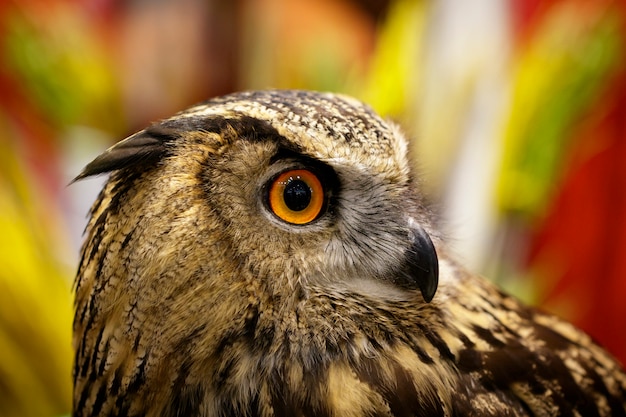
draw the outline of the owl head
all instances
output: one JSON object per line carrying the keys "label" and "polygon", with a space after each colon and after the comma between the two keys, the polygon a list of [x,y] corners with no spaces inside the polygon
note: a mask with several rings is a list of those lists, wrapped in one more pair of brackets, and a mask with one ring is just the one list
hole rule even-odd
{"label": "owl head", "polygon": [[[404,327],[416,325],[432,304],[438,282],[438,259],[406,156],[406,141],[400,132],[358,101],[337,95],[297,91],[267,91],[235,94],[204,102],[127,138],[111,148],[88,165],[76,179],[111,172],[110,177],[92,208],[75,285],[76,307],[74,326],[74,410],[85,410],[82,415],[252,415],[254,409],[273,410],[274,415],[297,415],[295,409],[328,408],[320,375],[337,387],[348,373],[332,363],[348,364],[359,358],[371,358],[382,343],[403,337]],[[392,316],[402,305],[414,307],[405,321]],[[421,379],[428,381],[446,373],[438,368]]]}
{"label": "owl head", "polygon": [[[407,158],[407,143],[399,129],[379,117],[366,105],[348,97],[325,93],[275,90],[234,94],[204,102],[135,134],[109,149],[88,165],[76,179],[107,172],[114,172],[94,211],[91,230],[97,230],[99,217],[116,217],[117,239],[124,247],[141,248],[137,268],[153,278],[169,274],[215,280],[223,274],[228,283],[241,266],[270,294],[282,294],[322,285],[330,290],[365,292],[396,298],[406,297],[407,290],[419,290],[426,303],[434,297],[438,280],[438,263],[423,205],[418,196]],[[229,259],[233,265],[215,264],[216,270],[204,271],[216,258]]]}

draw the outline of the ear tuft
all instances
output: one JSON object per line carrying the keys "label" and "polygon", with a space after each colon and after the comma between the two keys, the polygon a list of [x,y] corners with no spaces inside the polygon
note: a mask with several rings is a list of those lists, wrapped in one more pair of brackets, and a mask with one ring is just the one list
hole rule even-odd
{"label": "ear tuft", "polygon": [[71,184],[84,178],[117,170],[133,165],[140,164],[153,163],[163,157],[167,150],[167,143],[171,141],[177,137],[176,131],[158,126],[155,126],[137,133],[121,141],[108,149],[103,153],[97,157],[84,168],[80,174],[71,181]]}

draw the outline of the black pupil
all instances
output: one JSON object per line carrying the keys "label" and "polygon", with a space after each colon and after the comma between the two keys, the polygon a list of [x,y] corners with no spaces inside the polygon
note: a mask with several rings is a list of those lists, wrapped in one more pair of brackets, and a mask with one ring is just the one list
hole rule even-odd
{"label": "black pupil", "polygon": [[311,188],[303,181],[298,179],[294,179],[285,186],[284,193],[284,202],[289,209],[293,211],[301,211],[309,206],[311,199]]}

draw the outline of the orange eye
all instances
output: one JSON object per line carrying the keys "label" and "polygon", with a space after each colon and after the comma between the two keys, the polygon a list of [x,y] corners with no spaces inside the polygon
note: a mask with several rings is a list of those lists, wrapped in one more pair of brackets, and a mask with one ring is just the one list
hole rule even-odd
{"label": "orange eye", "polygon": [[303,169],[297,169],[284,172],[274,179],[270,186],[269,195],[269,206],[273,213],[281,219],[289,223],[302,225],[310,222],[317,218],[321,212],[324,205],[324,190],[320,181],[317,176],[310,171]]}

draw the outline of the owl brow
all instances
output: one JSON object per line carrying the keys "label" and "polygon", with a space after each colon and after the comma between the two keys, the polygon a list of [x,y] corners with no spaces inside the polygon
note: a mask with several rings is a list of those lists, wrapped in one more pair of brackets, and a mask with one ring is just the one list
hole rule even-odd
{"label": "owl brow", "polygon": [[272,164],[280,160],[285,160],[289,159],[298,160],[312,160],[313,158],[304,154],[298,146],[294,144],[288,143],[279,139],[278,142],[278,147],[274,155],[270,158],[269,163]]}
{"label": "owl brow", "polygon": [[256,141],[265,140],[268,138],[281,137],[277,130],[272,126],[270,122],[250,116],[246,114],[236,112],[231,116],[216,115],[209,117],[184,117],[165,122],[174,127],[188,131],[194,130],[215,133],[223,136],[230,141],[236,140],[241,138],[250,141]]}

